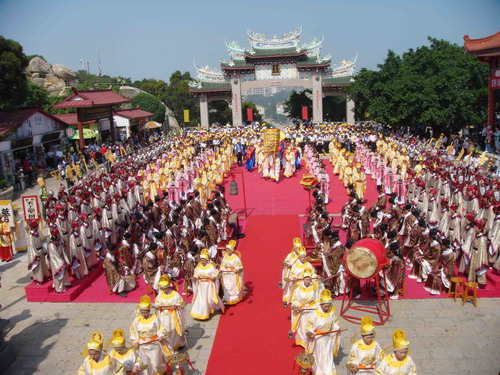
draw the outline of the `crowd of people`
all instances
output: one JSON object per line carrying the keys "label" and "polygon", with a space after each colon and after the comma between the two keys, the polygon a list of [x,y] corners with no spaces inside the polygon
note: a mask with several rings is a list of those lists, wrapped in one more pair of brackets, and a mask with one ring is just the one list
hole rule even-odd
{"label": "crowd of people", "polygon": [[[265,153],[261,126],[190,131],[182,136],[159,141],[132,154],[109,159],[111,166],[107,171],[101,167],[77,181],[68,189],[61,185],[59,192],[42,191],[43,203],[49,238],[42,236],[37,219],[29,221],[30,231],[27,237],[29,272],[34,282],[41,283],[51,278],[55,292],[63,293],[75,279],[85,278],[95,267],[104,267],[109,291],[124,296],[135,288],[141,276],[156,296],[153,303],[144,295],[138,307],[138,316],[130,329],[130,337],[137,349],[131,362],[136,369],[160,372],[168,357],[187,344],[183,295],[193,294],[192,317],[201,320],[209,319],[214,312],[241,301],[245,295],[243,266],[235,239],[242,238],[237,217],[226,201],[221,183],[235,161],[249,170],[256,168],[263,177],[278,182],[282,176],[289,179],[299,169],[302,156],[309,174],[317,179],[313,205],[308,213],[305,237],[314,243],[312,252],[307,252],[300,239],[294,239],[294,249],[283,262],[282,286],[284,307],[291,307],[292,316],[290,334],[298,345],[315,358],[315,374],[334,373],[333,355],[340,343],[340,330],[331,297],[346,293],[351,287],[359,295],[359,285],[346,283],[346,271],[342,262],[343,255],[360,238],[376,238],[386,246],[389,262],[384,271],[383,284],[391,298],[397,298],[407,272],[433,294],[445,291],[456,270],[484,288],[489,267],[499,270],[498,249],[500,230],[498,164],[487,165],[481,157],[455,148],[455,142],[443,142],[443,137],[426,141],[408,135],[396,137],[370,125],[323,125],[311,129],[285,128],[276,153]],[[326,206],[331,200],[330,179],[337,174],[346,189],[347,201],[342,208],[340,225],[333,225]],[[88,345],[89,353],[80,371],[104,362],[116,367],[119,361],[104,354],[102,334],[95,334]],[[375,181],[379,195],[375,203],[368,207],[364,198],[369,177]],[[394,340],[395,352],[389,361],[402,361],[410,357],[396,353],[407,349],[399,331]],[[385,357],[376,356],[379,363],[372,362],[373,371],[384,365]],[[122,330],[116,330],[112,336],[118,344],[124,335]],[[118,346],[114,348],[121,359],[129,349]],[[340,231],[346,231],[346,241],[342,244]],[[372,345],[365,340],[357,349]],[[331,163],[332,173],[327,172],[327,162]],[[311,258],[321,267],[312,267]]]}

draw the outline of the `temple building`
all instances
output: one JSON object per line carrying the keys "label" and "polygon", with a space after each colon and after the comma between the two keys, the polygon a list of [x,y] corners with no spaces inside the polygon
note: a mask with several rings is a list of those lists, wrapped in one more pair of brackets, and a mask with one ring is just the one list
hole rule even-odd
{"label": "temple building", "polygon": [[[229,54],[229,60],[221,60],[220,71],[216,71],[208,67],[196,67],[198,78],[190,86],[190,91],[198,96],[200,105],[201,123],[202,127],[209,127],[208,102],[216,100],[227,100],[231,103],[233,125],[242,125],[241,97],[243,92],[258,92],[258,89],[293,87],[303,87],[312,91],[312,120],[316,123],[323,123],[323,97],[328,96],[347,96],[345,88],[351,84],[355,66],[356,58],[351,61],[343,61],[337,65],[332,65],[331,55],[321,57],[321,51],[323,39],[319,40],[315,38],[309,43],[301,43],[301,28],[280,36],[273,36],[269,38],[262,34],[252,31],[248,31],[249,47],[242,47],[236,42],[226,43]],[[347,100],[346,111],[347,122],[354,123],[354,104],[351,100]]]}

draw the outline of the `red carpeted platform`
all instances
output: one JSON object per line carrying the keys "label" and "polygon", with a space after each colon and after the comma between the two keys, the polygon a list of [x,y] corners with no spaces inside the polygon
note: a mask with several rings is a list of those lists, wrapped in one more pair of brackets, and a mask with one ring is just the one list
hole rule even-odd
{"label": "red carpeted platform", "polygon": [[100,262],[95,269],[90,272],[87,278],[79,280],[72,280],[72,286],[63,293],[56,293],[52,286],[53,282],[50,280],[40,285],[32,282],[25,287],[26,298],[28,302],[71,302],[92,284],[92,282],[99,278],[103,273],[102,263]]}
{"label": "red carpeted platform", "polygon": [[247,297],[239,304],[227,309],[225,315],[221,315],[206,374],[291,374],[294,355],[301,351],[297,348],[293,349],[293,341],[287,338],[290,327],[290,309],[284,309],[281,302],[282,290],[278,288],[281,268],[279,265],[291,248],[292,239],[300,234],[297,215],[277,216],[251,216],[248,220],[246,232],[247,236],[240,244],[240,250],[245,269],[245,284],[248,289]]}

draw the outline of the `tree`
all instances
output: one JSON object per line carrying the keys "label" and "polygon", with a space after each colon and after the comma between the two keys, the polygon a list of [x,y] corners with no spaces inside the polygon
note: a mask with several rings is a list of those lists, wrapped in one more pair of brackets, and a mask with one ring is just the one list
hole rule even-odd
{"label": "tree", "polygon": [[232,122],[232,112],[229,106],[227,101],[222,100],[215,101],[209,102],[209,119],[210,123],[216,123],[221,125],[225,125]]}
{"label": "tree", "polygon": [[354,99],[358,118],[368,112],[371,119],[393,126],[407,126],[414,128],[421,126],[432,127],[436,133],[443,132],[450,133],[470,124],[480,124],[486,119],[487,81],[488,75],[487,66],[478,62],[476,58],[465,54],[463,47],[441,40],[428,37],[430,46],[423,46],[408,51],[399,56],[394,51],[389,51],[384,63],[378,66],[378,72],[362,69],[349,89],[349,96]]}
{"label": "tree", "polygon": [[247,114],[247,108],[252,108],[253,110],[253,121],[263,122],[262,121],[262,116],[258,111],[255,104],[254,103],[250,101],[245,101],[247,102],[243,102],[241,108],[242,106],[244,122],[245,121],[248,121]]}
{"label": "tree", "polygon": [[153,113],[152,121],[155,121],[161,123],[165,122],[165,107],[160,100],[149,94],[145,93],[140,93],[132,99],[132,103],[133,107],[138,105],[140,109]]}
{"label": "tree", "polygon": [[0,111],[12,110],[25,102],[28,92],[28,82],[25,74],[25,70],[29,62],[26,56],[23,52],[22,46],[17,42],[12,40],[6,39],[0,35]]}
{"label": "tree", "polygon": [[193,80],[189,72],[182,73],[179,71],[175,71],[170,77],[168,85],[166,89],[164,102],[170,110],[171,109],[174,113],[176,118],[180,123],[183,118],[183,114],[186,109],[190,111],[190,125],[195,127],[198,123],[199,111],[197,100],[194,95],[189,92],[189,87],[188,83]]}
{"label": "tree", "polygon": [[287,114],[289,118],[293,119],[298,120],[302,119],[302,106],[312,107],[312,100],[310,99],[311,91],[307,89],[300,92],[294,90],[290,93],[289,98],[284,101],[284,110]]}
{"label": "tree", "polygon": [[44,88],[33,83],[29,81],[28,83],[28,87],[26,101],[24,104],[25,107],[30,108],[39,108],[45,110],[45,106],[49,99],[49,95],[48,91]]}
{"label": "tree", "polygon": [[346,121],[346,96],[328,96],[323,99],[323,116],[325,120],[329,122],[339,122]]}

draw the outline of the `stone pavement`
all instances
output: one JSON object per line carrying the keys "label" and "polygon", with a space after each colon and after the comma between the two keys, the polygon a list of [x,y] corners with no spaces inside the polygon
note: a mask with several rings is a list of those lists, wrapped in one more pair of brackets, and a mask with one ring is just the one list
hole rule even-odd
{"label": "stone pavement", "polygon": [[[5,339],[17,358],[5,375],[40,374],[75,374],[82,361],[80,354],[92,331],[100,330],[108,339],[113,329],[123,328],[126,332],[135,315],[135,303],[96,303],[92,304],[72,303],[29,303],[25,301],[24,288],[29,282],[25,254],[17,254],[11,263],[1,263],[2,287],[0,291],[0,302],[3,306],[0,312],[0,318],[10,320]],[[497,375],[500,370],[500,357],[498,349],[500,345],[500,299],[479,299],[478,309],[469,303],[462,307],[461,302],[448,299],[408,300],[390,301],[392,316],[384,326],[376,328],[378,341],[383,348],[392,344],[391,335],[394,329],[404,329],[411,344],[411,355],[416,363],[419,374],[432,375],[472,374]],[[197,322],[188,317],[189,341],[189,353],[195,367],[201,373],[205,372],[220,316],[216,316],[207,322]],[[342,347],[336,360],[339,375],[344,373],[352,335],[359,331],[359,327],[340,318],[340,327],[350,329],[342,335]],[[58,182],[47,180],[48,188],[57,191]],[[25,194],[37,194],[38,186]],[[335,301],[335,308],[340,311],[340,301]],[[277,265],[277,280],[281,271]],[[287,337],[287,332],[283,332],[283,337]]]}

